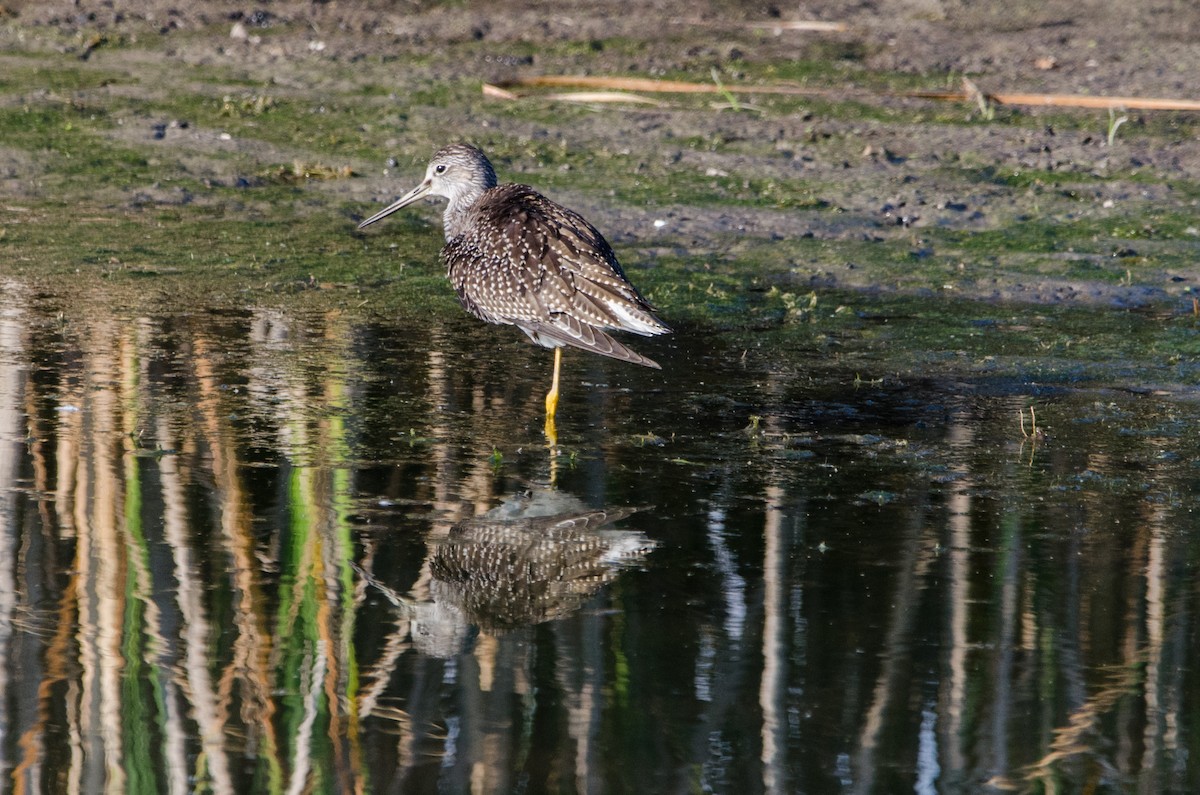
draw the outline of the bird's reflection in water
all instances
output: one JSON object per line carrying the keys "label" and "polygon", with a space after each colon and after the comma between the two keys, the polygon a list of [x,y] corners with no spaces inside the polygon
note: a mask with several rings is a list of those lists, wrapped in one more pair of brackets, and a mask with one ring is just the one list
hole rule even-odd
{"label": "bird's reflection in water", "polygon": [[634,513],[637,509],[588,509],[577,499],[559,492],[538,492],[512,498],[486,514],[455,525],[437,547],[430,560],[429,601],[400,600],[405,610],[410,613],[411,641],[419,652],[438,657],[449,657],[467,650],[477,630],[496,635],[515,628],[560,618],[578,609],[603,586],[615,579],[623,568],[638,565],[657,544],[640,531],[615,529],[610,526]]}

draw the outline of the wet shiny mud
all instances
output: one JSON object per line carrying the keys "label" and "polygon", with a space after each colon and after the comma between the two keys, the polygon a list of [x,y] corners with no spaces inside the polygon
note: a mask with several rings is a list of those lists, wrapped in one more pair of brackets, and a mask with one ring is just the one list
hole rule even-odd
{"label": "wet shiny mud", "polygon": [[[879,312],[832,341],[820,331],[719,333],[685,329],[652,349],[662,373],[578,355],[567,356],[557,449],[547,449],[540,422],[551,357],[500,330],[452,316],[415,324],[330,309],[188,307],[151,312],[87,305],[9,282],[0,333],[0,771],[9,792],[714,792],[1193,791],[1197,785],[1197,419],[1192,373],[1135,363],[1101,372],[1062,354],[1033,377],[983,354],[875,345]],[[1058,340],[1077,333],[1065,319],[1042,319]]]}

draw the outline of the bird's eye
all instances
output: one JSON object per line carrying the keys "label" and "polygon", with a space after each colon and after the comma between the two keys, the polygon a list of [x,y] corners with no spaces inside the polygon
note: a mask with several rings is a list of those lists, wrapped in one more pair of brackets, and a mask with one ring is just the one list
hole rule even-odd
{"label": "bird's eye", "polygon": [[443,174],[446,170],[446,164],[439,164],[435,166],[434,171],[437,174]]}

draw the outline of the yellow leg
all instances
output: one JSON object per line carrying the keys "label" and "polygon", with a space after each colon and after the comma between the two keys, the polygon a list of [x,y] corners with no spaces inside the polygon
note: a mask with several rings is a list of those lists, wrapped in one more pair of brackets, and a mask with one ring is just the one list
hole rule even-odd
{"label": "yellow leg", "polygon": [[558,457],[557,442],[557,434],[553,418],[547,418],[545,431],[547,438],[547,447],[549,458],[549,487],[552,489],[556,488],[557,480],[557,461]]}
{"label": "yellow leg", "polygon": [[554,349],[555,354],[553,375],[551,388],[545,399],[546,411],[545,432],[551,446],[557,445],[557,434],[555,420],[555,415],[559,397],[559,381],[562,353],[561,346]]}
{"label": "yellow leg", "polygon": [[562,353],[562,348],[558,347],[553,350],[555,354],[553,375],[551,388],[546,397],[546,415],[548,420],[554,419],[559,398],[559,382]]}

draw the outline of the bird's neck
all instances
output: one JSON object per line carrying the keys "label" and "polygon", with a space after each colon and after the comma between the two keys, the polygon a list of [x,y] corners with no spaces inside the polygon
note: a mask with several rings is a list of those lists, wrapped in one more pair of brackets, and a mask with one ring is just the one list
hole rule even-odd
{"label": "bird's neck", "polygon": [[449,241],[466,230],[469,225],[468,215],[482,191],[468,200],[459,202],[451,201],[445,209],[443,217],[445,239]]}
{"label": "bird's neck", "polygon": [[447,197],[449,201],[443,217],[445,238],[448,241],[466,231],[469,225],[469,217],[475,205],[488,190],[496,186],[494,173],[481,174],[477,181],[459,183],[455,185],[453,194]]}

